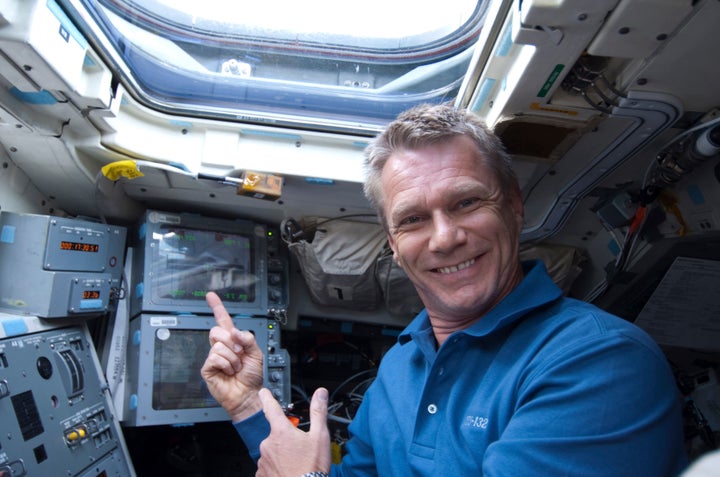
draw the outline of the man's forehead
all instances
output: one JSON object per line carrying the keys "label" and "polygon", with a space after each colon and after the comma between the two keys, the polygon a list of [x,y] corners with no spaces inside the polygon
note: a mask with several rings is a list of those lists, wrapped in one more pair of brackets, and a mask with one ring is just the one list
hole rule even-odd
{"label": "man's forehead", "polygon": [[458,175],[458,176],[436,181],[425,188],[418,186],[402,189],[387,190],[386,205],[391,216],[401,215],[427,207],[440,206],[445,206],[449,203],[471,196],[486,198],[490,197],[494,192],[498,192],[498,186],[496,181],[484,181],[470,175]]}

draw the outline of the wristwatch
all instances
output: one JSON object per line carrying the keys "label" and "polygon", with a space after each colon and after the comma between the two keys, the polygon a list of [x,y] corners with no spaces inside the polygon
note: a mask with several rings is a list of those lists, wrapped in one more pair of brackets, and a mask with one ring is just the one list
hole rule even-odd
{"label": "wristwatch", "polygon": [[329,474],[325,472],[317,471],[313,471],[315,472],[310,472],[305,474],[302,476],[300,477],[329,477]]}

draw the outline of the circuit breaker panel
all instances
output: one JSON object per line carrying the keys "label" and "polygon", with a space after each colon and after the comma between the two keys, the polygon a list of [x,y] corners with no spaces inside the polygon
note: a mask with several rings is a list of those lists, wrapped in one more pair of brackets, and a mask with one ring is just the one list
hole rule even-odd
{"label": "circuit breaker panel", "polygon": [[32,319],[0,315],[0,415],[2,419],[2,431],[0,435],[0,475],[9,477],[50,475],[75,476],[130,476],[134,474],[120,430],[88,331],[84,324],[32,332],[33,326],[27,323]]}

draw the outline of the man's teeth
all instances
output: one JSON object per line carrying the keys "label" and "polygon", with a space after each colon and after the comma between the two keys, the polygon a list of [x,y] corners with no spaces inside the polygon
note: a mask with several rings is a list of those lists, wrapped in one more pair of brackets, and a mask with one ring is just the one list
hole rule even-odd
{"label": "man's teeth", "polygon": [[443,274],[448,273],[453,273],[466,268],[472,265],[475,261],[475,259],[473,258],[455,266],[439,268],[438,271]]}

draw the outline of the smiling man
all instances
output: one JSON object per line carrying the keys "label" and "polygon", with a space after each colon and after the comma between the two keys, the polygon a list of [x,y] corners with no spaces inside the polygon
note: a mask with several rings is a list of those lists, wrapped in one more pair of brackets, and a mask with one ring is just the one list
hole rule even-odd
{"label": "smiling man", "polygon": [[467,327],[494,306],[520,282],[522,275],[518,254],[519,236],[522,225],[522,204],[517,187],[505,191],[489,166],[477,160],[477,147],[470,137],[459,136],[412,150],[399,150],[390,156],[382,170],[381,179],[387,221],[388,237],[396,261],[409,276],[427,309],[438,346],[453,332]]}
{"label": "smiling man", "polygon": [[207,297],[219,324],[209,335],[213,345],[202,372],[212,393],[228,412],[258,464],[258,476],[299,477],[303,475],[368,476],[609,476],[677,476],[685,466],[679,395],[662,351],[641,329],[586,303],[564,297],[539,261],[521,263],[518,254],[523,208],[518,182],[500,142],[472,113],[438,105],[417,107],[399,116],[367,149],[366,195],[377,211],[397,261],[414,284],[426,307],[400,335],[397,343],[383,358],[376,378],[349,428],[351,435],[342,464],[330,466],[326,390],[316,391],[311,404],[311,428],[308,434],[292,427],[266,389],[259,392],[258,366],[263,356],[251,336],[235,330],[216,296]]}

